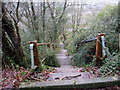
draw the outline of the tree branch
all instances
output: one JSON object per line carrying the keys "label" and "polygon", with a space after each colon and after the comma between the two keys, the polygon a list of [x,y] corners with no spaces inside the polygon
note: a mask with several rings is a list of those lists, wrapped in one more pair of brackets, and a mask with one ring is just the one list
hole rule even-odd
{"label": "tree branch", "polygon": [[63,9],[60,17],[57,23],[59,23],[60,22],[62,18],[66,8],[67,8],[67,1],[65,1]]}
{"label": "tree branch", "polygon": [[50,2],[47,2],[51,15],[52,19],[55,19],[53,10],[52,9],[49,3]]}
{"label": "tree branch", "polygon": [[19,2],[20,4],[19,0],[18,1],[16,9],[16,15],[17,19],[16,23],[18,23],[20,18],[19,17],[19,12],[18,14],[19,10]]}

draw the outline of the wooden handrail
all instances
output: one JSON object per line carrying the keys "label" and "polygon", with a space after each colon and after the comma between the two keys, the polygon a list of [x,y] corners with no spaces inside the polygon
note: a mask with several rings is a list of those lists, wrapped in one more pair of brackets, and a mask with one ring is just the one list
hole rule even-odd
{"label": "wooden handrail", "polygon": [[[80,46],[81,44],[83,44],[83,43],[88,43],[88,42],[96,41],[96,66],[98,66],[99,67],[100,66],[103,59],[106,58],[106,55],[105,56],[103,55],[102,49],[103,50],[103,47],[102,47],[102,41],[101,38],[102,36],[105,36],[105,33],[98,33],[97,37],[96,38],[93,38],[88,40],[84,40],[78,43],[77,46]],[[104,56],[104,57],[103,57]]]}
{"label": "wooden handrail", "polygon": [[52,43],[39,43],[36,41],[29,41],[29,44],[34,44],[33,50],[34,58],[35,65],[36,65],[41,68],[42,68],[41,65],[42,65],[42,61],[40,60],[39,59],[39,55],[38,46],[46,45],[50,45]]}
{"label": "wooden handrail", "polygon": [[37,43],[38,46],[46,45],[50,45],[50,43]]}

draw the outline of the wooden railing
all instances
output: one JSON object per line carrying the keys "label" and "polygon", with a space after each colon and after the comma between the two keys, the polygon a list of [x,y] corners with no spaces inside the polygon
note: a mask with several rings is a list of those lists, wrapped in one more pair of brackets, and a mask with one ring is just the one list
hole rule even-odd
{"label": "wooden railing", "polygon": [[84,44],[84,43],[88,43],[94,41],[96,41],[96,53],[95,51],[96,59],[96,66],[98,66],[99,67],[102,61],[102,60],[106,58],[106,54],[104,49],[105,47],[105,33],[98,33],[97,37],[92,39],[86,40],[84,40],[78,43],[77,46],[80,46]]}
{"label": "wooden railing", "polygon": [[[50,43],[39,43],[36,41],[30,41],[29,44],[33,44],[33,54],[34,58],[33,56],[34,60],[30,62],[34,62],[34,65],[41,68],[42,63],[40,59],[39,60],[39,55],[38,46],[40,46],[45,45],[50,46]],[[33,67],[34,69],[34,66]]]}
{"label": "wooden railing", "polygon": [[[84,41],[83,40],[80,44],[79,42],[79,46],[81,43],[85,43],[90,42],[96,40],[96,54],[95,52],[96,56],[96,66],[100,67],[98,66],[100,66],[103,59],[106,58],[105,49],[104,51],[105,45],[105,40],[104,36],[105,38],[105,33],[99,33],[97,36],[97,38],[92,39]],[[39,55],[38,46],[47,45],[49,48],[51,44],[52,43],[39,43],[36,41],[30,41],[29,44],[33,44],[33,51],[34,55],[33,53],[34,57],[34,61],[35,63],[34,64],[39,67],[41,66],[41,61],[39,59]]]}

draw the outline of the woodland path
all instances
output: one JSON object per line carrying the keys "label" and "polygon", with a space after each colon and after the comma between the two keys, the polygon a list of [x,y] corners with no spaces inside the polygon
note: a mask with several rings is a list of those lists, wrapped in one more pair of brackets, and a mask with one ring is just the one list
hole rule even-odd
{"label": "woodland path", "polygon": [[[115,77],[99,78],[95,78],[95,76],[90,72],[92,71],[86,71],[82,66],[81,68],[75,67],[71,65],[70,64],[70,56],[67,56],[67,50],[64,49],[64,45],[61,43],[60,45],[61,49],[60,54],[59,52],[56,56],[58,59],[60,63],[61,67],[57,67],[54,72],[48,74],[49,78],[48,77],[47,81],[39,82],[32,82],[28,84],[24,85],[21,85],[20,88],[27,89],[25,88],[29,89],[33,89],[31,88],[42,90],[42,89],[47,90],[49,90],[49,86],[51,90],[53,88],[54,88],[58,89],[56,88],[65,88],[63,89],[67,90],[72,88],[75,89],[75,87],[78,88],[83,88],[85,90],[88,88],[95,88],[106,87],[106,83],[105,85],[106,82],[109,86],[116,85],[116,83],[118,84],[120,82],[119,77]],[[93,79],[90,79],[91,78]],[[112,82],[114,83],[111,83]]]}
{"label": "woodland path", "polygon": [[69,80],[74,79],[75,80],[83,78],[89,79],[87,78],[91,78],[94,76],[89,72],[80,72],[85,70],[83,69],[85,68],[80,67],[82,68],[80,68],[70,65],[71,60],[71,56],[68,56],[67,50],[65,49],[64,48],[64,44],[62,43],[60,43],[60,46],[61,50],[60,51],[56,56],[59,61],[61,67],[59,67],[55,68],[55,72],[54,73],[50,73],[49,76],[48,81],[59,80]]}

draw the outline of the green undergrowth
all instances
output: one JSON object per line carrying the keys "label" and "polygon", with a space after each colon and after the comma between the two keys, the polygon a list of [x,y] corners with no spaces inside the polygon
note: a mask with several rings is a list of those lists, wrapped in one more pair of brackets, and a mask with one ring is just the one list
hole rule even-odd
{"label": "green undergrowth", "polygon": [[55,68],[55,67],[50,66],[42,64],[43,70],[44,72],[44,70],[48,70],[50,72],[56,69]]}
{"label": "green undergrowth", "polygon": [[44,64],[49,66],[56,67],[60,67],[59,63],[55,55],[50,55],[46,56],[46,58],[44,62]]}
{"label": "green undergrowth", "polygon": [[59,67],[60,66],[58,61],[56,57],[56,55],[59,50],[58,44],[57,46],[56,44],[56,49],[49,48],[45,46],[40,47],[39,51],[40,53],[40,59],[44,61],[41,62],[45,65],[51,66],[54,67]]}
{"label": "green undergrowth", "polygon": [[104,63],[98,70],[100,74],[100,75],[105,77],[106,76],[119,76],[120,74],[120,66],[119,68],[120,64],[120,60],[119,62],[120,58],[120,54],[118,54],[109,58],[107,58],[102,62]]}

